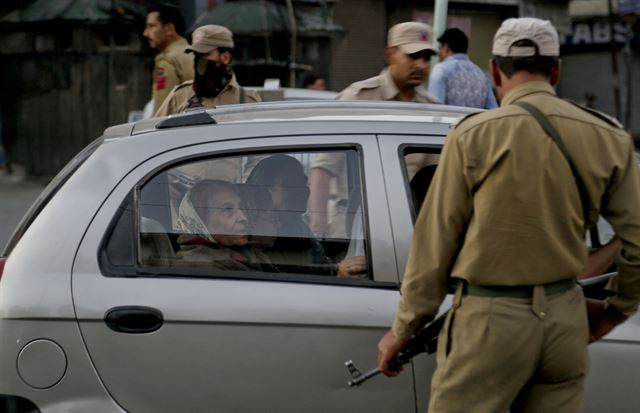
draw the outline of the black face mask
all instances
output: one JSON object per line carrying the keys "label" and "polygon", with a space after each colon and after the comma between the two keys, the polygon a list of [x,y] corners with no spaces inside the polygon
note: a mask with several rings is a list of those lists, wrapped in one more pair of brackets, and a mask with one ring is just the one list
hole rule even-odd
{"label": "black face mask", "polygon": [[202,97],[214,98],[221,92],[230,81],[233,76],[233,71],[230,65],[226,65],[216,61],[208,60],[206,62],[206,67],[202,73],[198,69],[198,63],[199,59],[195,59],[195,74],[193,88],[197,96]]}

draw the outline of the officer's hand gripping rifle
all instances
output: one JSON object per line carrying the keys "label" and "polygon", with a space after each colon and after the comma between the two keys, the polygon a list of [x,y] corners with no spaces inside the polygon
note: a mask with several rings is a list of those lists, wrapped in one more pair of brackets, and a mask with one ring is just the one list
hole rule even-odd
{"label": "officer's hand gripping rifle", "polygon": [[[417,334],[409,340],[403,349],[399,353],[390,363],[389,365],[392,370],[399,370],[402,365],[406,364],[415,356],[424,352],[428,354],[433,354],[437,348],[438,335],[444,323],[447,312],[439,317],[425,327]],[[376,368],[364,373],[357,369],[351,360],[344,362],[352,378],[347,384],[351,387],[358,386],[373,377],[381,373],[380,369]]]}

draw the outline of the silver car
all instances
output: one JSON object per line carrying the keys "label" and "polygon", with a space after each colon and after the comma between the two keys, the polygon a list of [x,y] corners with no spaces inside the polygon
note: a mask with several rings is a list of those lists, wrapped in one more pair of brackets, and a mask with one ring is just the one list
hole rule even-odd
{"label": "silver car", "polygon": [[[350,358],[362,369],[375,366],[378,340],[393,320],[415,219],[450,125],[471,110],[445,106],[380,102],[290,102],[235,105],[112,127],[74,158],[44,190],[19,225],[0,258],[0,412],[89,412],[414,412],[426,410],[430,377],[435,366],[435,357],[421,354],[395,379],[377,377],[358,388],[350,388],[344,362]],[[587,386],[585,412],[637,412],[635,394],[640,378],[640,318],[636,316],[591,348],[592,367]],[[589,291],[596,295],[610,274],[593,281]]]}

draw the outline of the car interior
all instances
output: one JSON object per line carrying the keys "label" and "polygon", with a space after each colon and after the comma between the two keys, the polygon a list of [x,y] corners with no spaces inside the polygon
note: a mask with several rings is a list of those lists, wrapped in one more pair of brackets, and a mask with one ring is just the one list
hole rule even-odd
{"label": "car interior", "polygon": [[[116,267],[134,269],[138,273],[161,275],[164,269],[190,267],[189,262],[179,256],[181,229],[176,225],[179,205],[193,186],[204,178],[186,174],[180,164],[159,172],[138,187],[123,204],[106,239],[106,247],[103,254],[106,262]],[[287,187],[290,198],[287,202],[304,205],[293,224],[282,226],[278,231],[257,229],[258,222],[254,220],[249,237],[251,244],[262,248],[279,272],[293,274],[336,275],[338,263],[346,257],[355,254],[366,256],[366,229],[362,201],[362,188],[357,155],[354,151],[349,157],[345,171],[349,194],[346,208],[342,211],[345,235],[316,237],[310,231],[306,223],[306,198],[308,194],[306,174],[304,188]],[[247,181],[249,173],[240,173],[234,180],[242,195],[246,215],[250,218],[259,215],[269,217],[279,222],[286,222],[285,218],[294,215],[290,209],[280,210],[275,209],[270,199],[273,188],[256,185]],[[314,154],[291,153],[283,155],[297,159],[306,173],[310,168]],[[311,256],[296,252],[307,249],[316,249],[323,252],[320,260],[316,251]],[[366,279],[371,278],[368,270],[354,278]],[[247,165],[247,157],[243,157],[237,165]],[[255,194],[261,194],[262,198],[255,198]],[[272,155],[260,157],[265,159]]]}

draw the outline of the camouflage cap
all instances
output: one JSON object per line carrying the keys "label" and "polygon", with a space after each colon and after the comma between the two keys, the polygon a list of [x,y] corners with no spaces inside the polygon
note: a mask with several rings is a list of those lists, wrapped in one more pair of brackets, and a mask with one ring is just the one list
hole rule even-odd
{"label": "camouflage cap", "polygon": [[[495,56],[508,57],[515,57],[548,56],[555,57],[559,56],[559,41],[557,31],[550,21],[533,18],[523,17],[525,18],[512,18],[505,20],[495,34],[493,42],[492,53]],[[514,44],[521,40],[528,40],[534,43],[536,47],[528,46],[514,46]]]}
{"label": "camouflage cap", "polygon": [[195,52],[199,53],[206,54],[219,47],[230,48],[234,48],[233,36],[232,32],[224,26],[214,25],[206,25],[198,28],[192,33],[192,45],[185,49],[185,53]]}
{"label": "camouflage cap", "polygon": [[432,29],[430,25],[419,22],[403,22],[395,25],[389,29],[388,34],[387,47],[398,47],[406,54],[411,54],[426,50],[430,51],[437,55],[438,50],[434,45],[432,41]]}

